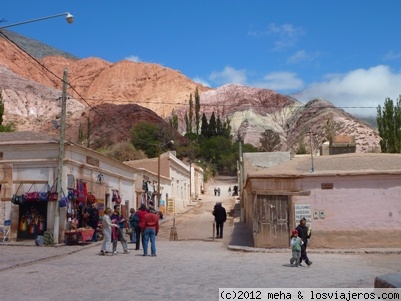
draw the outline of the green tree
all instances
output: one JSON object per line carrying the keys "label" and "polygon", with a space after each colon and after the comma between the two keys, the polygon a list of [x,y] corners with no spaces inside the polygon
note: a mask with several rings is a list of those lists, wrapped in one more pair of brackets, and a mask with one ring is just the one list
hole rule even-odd
{"label": "green tree", "polygon": [[400,153],[401,135],[401,96],[399,96],[395,105],[392,99],[386,97],[383,108],[379,105],[377,108],[377,122],[379,134],[381,138],[380,144],[382,152],[387,153]]}
{"label": "green tree", "polygon": [[158,153],[159,145],[174,139],[170,136],[168,127],[161,124],[156,125],[145,121],[141,121],[136,124],[131,131],[131,142],[137,150],[143,150],[148,158],[158,157]]}
{"label": "green tree", "polygon": [[259,141],[261,145],[260,150],[266,152],[271,152],[276,151],[280,149],[281,142],[279,134],[270,129],[267,129],[262,133],[260,138]]}
{"label": "green tree", "polygon": [[325,135],[326,139],[331,143],[333,139],[336,134],[337,128],[338,126],[336,122],[330,117],[327,121],[325,125],[324,124]]}
{"label": "green tree", "polygon": [[209,136],[208,133],[209,127],[206,115],[205,114],[204,112],[202,116],[201,133],[201,137],[206,138],[210,137]]}
{"label": "green tree", "polygon": [[3,117],[5,109],[5,106],[3,100],[2,91],[0,88],[0,132],[11,132],[15,131],[15,125],[11,123],[9,124],[3,125],[3,121],[4,121]]}
{"label": "green tree", "polygon": [[198,136],[200,133],[200,97],[198,89],[198,86],[195,91],[195,125],[196,135]]}
{"label": "green tree", "polygon": [[82,124],[80,123],[78,131],[78,144],[82,146],[82,144],[84,139],[84,135],[83,131]]}
{"label": "green tree", "polygon": [[169,122],[170,126],[176,130],[178,130],[178,117],[174,110],[172,111],[172,115],[169,119]]}
{"label": "green tree", "polygon": [[209,120],[208,129],[208,137],[212,137],[216,136],[217,130],[217,124],[216,120],[215,113],[213,112]]}
{"label": "green tree", "polygon": [[134,146],[129,142],[119,142],[121,143],[114,144],[108,148],[104,150],[98,150],[102,153],[117,160],[122,161],[136,160],[145,159],[146,157],[145,153],[141,150],[136,150]]}
{"label": "green tree", "polygon": [[223,136],[224,132],[223,134],[223,125],[220,118],[220,115],[218,115],[216,122],[216,135],[221,136]]}
{"label": "green tree", "polygon": [[91,122],[89,117],[88,116],[87,123],[87,148],[91,147],[90,146],[90,142],[91,130]]}

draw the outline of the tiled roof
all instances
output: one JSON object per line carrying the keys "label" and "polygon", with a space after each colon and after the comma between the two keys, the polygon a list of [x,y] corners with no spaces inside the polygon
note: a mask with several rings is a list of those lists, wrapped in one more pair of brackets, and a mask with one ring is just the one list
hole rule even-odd
{"label": "tiled roof", "polygon": [[20,131],[16,132],[0,132],[0,144],[12,144],[35,143],[42,143],[47,142],[47,143],[51,142],[58,143],[60,139],[47,135],[49,134],[27,131]]}
{"label": "tiled roof", "polygon": [[313,157],[313,162],[314,172],[311,174],[312,160],[311,156],[303,157],[296,157],[291,160],[276,166],[248,174],[249,177],[268,177],[270,176],[283,177],[336,175],[357,174],[388,174],[401,173],[401,154],[367,153],[350,153],[352,154],[347,154],[324,156],[319,156]]}

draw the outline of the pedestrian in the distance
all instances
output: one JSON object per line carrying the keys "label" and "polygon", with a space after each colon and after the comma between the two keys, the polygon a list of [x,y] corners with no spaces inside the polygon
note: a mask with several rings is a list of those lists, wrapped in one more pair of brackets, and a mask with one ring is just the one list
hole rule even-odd
{"label": "pedestrian in the distance", "polygon": [[292,257],[290,260],[290,264],[296,266],[294,267],[298,267],[300,262],[301,252],[301,247],[303,243],[303,241],[298,236],[298,231],[294,229],[292,232],[291,241],[290,243],[292,248]]}
{"label": "pedestrian in the distance", "polygon": [[112,255],[111,238],[111,231],[112,227],[118,227],[118,225],[111,222],[110,216],[112,212],[111,208],[107,207],[104,212],[104,215],[102,219],[103,237],[103,241],[99,255]]}
{"label": "pedestrian in the distance", "polygon": [[216,230],[216,238],[223,238],[223,234],[224,222],[226,221],[227,217],[226,211],[221,202],[217,202],[214,208],[213,212],[214,218],[215,216]]}
{"label": "pedestrian in the distance", "polygon": [[301,256],[299,265],[301,266],[302,261],[304,261],[309,267],[312,263],[312,261],[310,261],[307,255],[307,248],[308,240],[311,236],[311,231],[309,230],[311,229],[306,226],[306,218],[301,218],[300,223],[296,228],[298,232],[298,236],[300,237],[303,242],[302,246],[301,247]]}
{"label": "pedestrian in the distance", "polygon": [[91,203],[89,208],[88,211],[88,216],[87,225],[91,227],[94,231],[91,241],[96,242],[98,241],[97,234],[97,230],[99,219],[99,213],[97,208],[96,207],[95,203]]}
{"label": "pedestrian in the distance", "polygon": [[148,254],[148,245],[150,239],[151,247],[151,256],[155,257],[156,256],[156,237],[158,233],[159,229],[159,216],[157,212],[155,211],[153,206],[149,206],[149,212],[146,214],[144,219],[145,221],[143,236],[143,256],[147,256]]}
{"label": "pedestrian in the distance", "polygon": [[231,196],[231,191],[232,193],[231,187],[231,185],[228,190],[228,195]]}

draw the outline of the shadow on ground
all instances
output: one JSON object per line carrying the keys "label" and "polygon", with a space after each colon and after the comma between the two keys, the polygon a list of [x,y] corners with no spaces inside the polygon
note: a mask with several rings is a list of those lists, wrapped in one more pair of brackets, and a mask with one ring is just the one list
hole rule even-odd
{"label": "shadow on ground", "polygon": [[240,219],[240,206],[239,202],[234,205],[234,208],[230,211],[228,215],[233,217],[233,230],[229,244],[229,245],[234,246],[254,247],[253,246],[253,237],[252,233],[249,229],[246,224],[241,222]]}

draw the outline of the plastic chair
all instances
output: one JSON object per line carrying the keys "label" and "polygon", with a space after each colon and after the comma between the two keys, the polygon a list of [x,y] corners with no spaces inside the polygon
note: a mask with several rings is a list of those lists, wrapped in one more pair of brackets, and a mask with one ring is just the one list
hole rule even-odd
{"label": "plastic chair", "polygon": [[3,241],[9,240],[10,236],[10,229],[11,221],[9,220],[5,220],[4,225],[2,226],[0,226],[0,231],[3,232]]}

